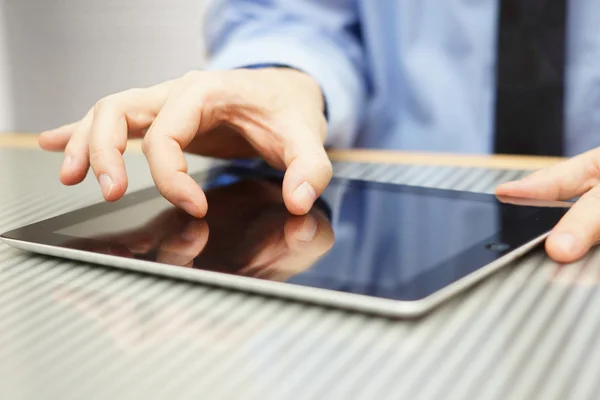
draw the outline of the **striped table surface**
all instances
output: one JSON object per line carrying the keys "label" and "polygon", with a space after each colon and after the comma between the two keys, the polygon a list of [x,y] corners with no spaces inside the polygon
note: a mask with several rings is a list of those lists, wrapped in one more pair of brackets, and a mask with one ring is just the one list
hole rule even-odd
{"label": "striped table surface", "polygon": [[[501,271],[421,319],[393,320],[277,299],[25,253],[2,245],[0,249],[0,399],[213,399],[406,399],[585,399],[598,397],[600,365],[600,259],[596,252],[574,265],[560,266],[550,261],[540,250]],[[24,149],[0,149],[0,230],[6,230],[102,200],[95,182],[90,178],[77,187],[63,188],[57,179],[60,156]],[[498,183],[521,176],[528,171],[438,166],[368,164],[336,162],[335,173],[339,176],[490,193]],[[126,156],[131,190],[152,184],[142,155]],[[206,160],[190,158],[190,170],[206,168]]]}

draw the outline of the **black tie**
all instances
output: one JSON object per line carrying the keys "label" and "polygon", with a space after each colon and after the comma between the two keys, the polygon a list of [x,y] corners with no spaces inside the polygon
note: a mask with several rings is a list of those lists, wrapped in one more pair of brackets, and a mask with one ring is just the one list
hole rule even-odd
{"label": "black tie", "polygon": [[500,0],[495,123],[495,153],[512,154],[521,154],[563,156],[565,57],[567,0]]}

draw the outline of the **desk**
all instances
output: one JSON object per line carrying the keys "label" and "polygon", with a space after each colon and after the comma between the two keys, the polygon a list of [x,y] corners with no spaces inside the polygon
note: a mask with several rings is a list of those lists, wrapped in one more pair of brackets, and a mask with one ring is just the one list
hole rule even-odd
{"label": "desk", "polygon": [[[539,251],[500,272],[421,319],[404,321],[392,320],[143,275],[23,253],[3,245],[0,249],[0,399],[58,398],[62,399],[97,398],[331,399],[336,398],[484,399],[587,398],[598,392],[600,365],[600,255],[596,252],[575,265],[560,267]],[[0,138],[0,231],[101,200],[95,181],[88,179],[77,187],[63,188],[56,178],[61,154],[47,154],[32,148],[36,138],[10,135]],[[510,158],[510,169],[501,169],[498,158],[340,152],[332,154],[336,175],[371,178],[388,181],[489,192],[500,182],[522,176],[527,170],[551,164],[557,160]],[[126,158],[132,190],[152,184],[143,157],[134,150]],[[206,160],[191,158],[190,170],[205,167]]]}
{"label": "desk", "polygon": [[[330,151],[330,158],[335,161],[375,163],[394,163],[426,165],[438,165],[468,167],[479,167],[491,169],[510,169],[531,170],[543,168],[561,161],[561,158],[551,157],[531,157],[503,155],[483,156],[476,155],[460,156],[448,154],[416,153],[388,151],[352,150],[350,151]],[[31,134],[15,134],[7,133],[0,135],[0,148],[37,148],[37,135]],[[141,152],[140,140],[128,142],[128,151]]]}

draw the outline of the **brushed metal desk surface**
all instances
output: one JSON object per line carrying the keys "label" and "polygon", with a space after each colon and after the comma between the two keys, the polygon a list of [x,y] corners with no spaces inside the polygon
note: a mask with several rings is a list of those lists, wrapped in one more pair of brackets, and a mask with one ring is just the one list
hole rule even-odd
{"label": "brushed metal desk surface", "polygon": [[[539,251],[498,273],[422,319],[398,321],[259,296],[29,254],[0,245],[0,399],[353,399],[578,399],[597,398],[600,387],[600,259],[597,252],[575,265],[558,266]],[[27,149],[0,149],[0,230],[5,230],[102,200],[93,178],[78,187],[64,189],[56,179],[60,156]],[[497,183],[523,175],[526,171],[436,166],[355,164],[339,162],[334,166],[337,175],[490,193]],[[127,156],[131,190],[149,185],[151,180],[142,155]],[[204,167],[204,160],[191,159],[191,171]]]}

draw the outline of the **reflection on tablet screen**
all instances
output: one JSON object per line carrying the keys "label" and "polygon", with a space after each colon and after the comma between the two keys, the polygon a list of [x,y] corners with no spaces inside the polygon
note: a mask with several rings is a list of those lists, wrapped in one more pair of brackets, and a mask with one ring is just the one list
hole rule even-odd
{"label": "reflection on tablet screen", "polygon": [[[195,219],[158,197],[61,229],[56,232],[74,238],[94,239],[97,247],[84,250],[103,251],[116,255],[221,272],[401,300],[412,300],[424,297],[499,257],[494,251],[484,250],[482,244],[499,233],[499,208],[512,206],[489,200],[484,201],[456,196],[434,196],[406,190],[394,190],[372,183],[335,180],[307,216],[293,216],[287,212],[281,194],[281,183],[274,179],[238,176],[225,171],[201,183],[206,192],[209,208],[207,216],[201,220]],[[76,239],[69,246],[79,248]]]}

